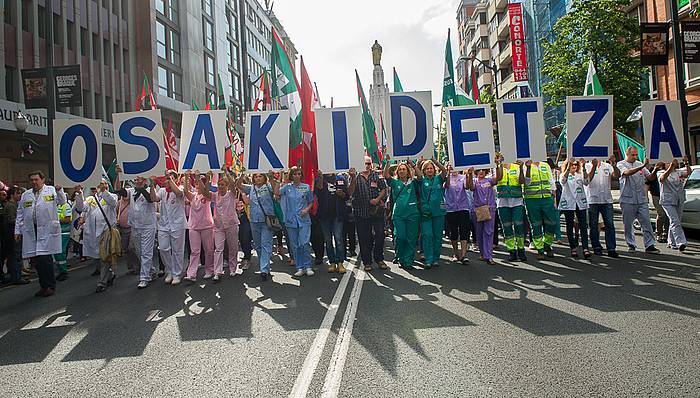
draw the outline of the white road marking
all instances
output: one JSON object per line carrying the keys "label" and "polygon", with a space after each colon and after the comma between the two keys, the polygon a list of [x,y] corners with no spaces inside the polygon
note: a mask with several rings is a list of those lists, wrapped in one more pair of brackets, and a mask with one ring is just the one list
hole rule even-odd
{"label": "white road marking", "polygon": [[306,357],[301,371],[298,376],[289,397],[306,397],[307,393],[327,340],[333,323],[337,314],[339,307],[354,269],[354,265],[347,263],[347,270],[340,283],[313,342],[311,348]]}
{"label": "white road marking", "polygon": [[365,271],[360,268],[357,272],[356,281],[351,292],[343,321],[339,330],[339,334],[331,359],[321,395],[322,398],[328,398],[337,397],[340,387],[342,377],[342,373],[346,359],[352,334],[356,314],[365,275]]}

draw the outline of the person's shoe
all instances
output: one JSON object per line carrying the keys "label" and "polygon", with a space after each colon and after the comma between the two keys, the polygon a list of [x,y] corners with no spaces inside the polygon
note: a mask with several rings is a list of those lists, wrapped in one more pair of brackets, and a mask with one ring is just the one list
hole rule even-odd
{"label": "person's shoe", "polygon": [[379,268],[379,269],[384,270],[390,269],[389,268],[384,261],[378,261],[377,264]]}
{"label": "person's shoe", "polygon": [[347,271],[346,270],[343,263],[338,263],[337,266],[337,272],[341,274],[343,274]]}
{"label": "person's shoe", "polygon": [[241,269],[243,270],[247,270],[249,267],[250,260],[246,259],[243,259],[241,265]]}
{"label": "person's shoe", "polygon": [[364,271],[369,272],[371,272],[373,269],[371,265],[365,265],[364,267]]}
{"label": "person's shoe", "polygon": [[296,277],[300,277],[306,274],[304,269],[298,269],[293,275]]}
{"label": "person's shoe", "polygon": [[686,244],[681,244],[678,249],[680,252],[684,252],[686,250],[687,246]]}
{"label": "person's shoe", "polygon": [[148,282],[146,281],[140,281],[138,285],[137,286],[138,289],[143,289],[147,287],[148,286]]}
{"label": "person's shoe", "polygon": [[68,273],[66,272],[61,272],[56,276],[56,280],[59,281],[64,281],[68,279]]}
{"label": "person's shoe", "polygon": [[44,290],[43,297],[47,297],[52,296],[55,294],[55,289],[53,288],[47,288]]}
{"label": "person's shoe", "polygon": [[25,285],[31,283],[29,280],[22,278],[19,279],[15,281],[10,281],[9,284],[14,285]]}
{"label": "person's shoe", "polygon": [[609,257],[614,258],[619,258],[619,254],[615,251],[608,251],[608,253],[607,253]]}
{"label": "person's shoe", "polygon": [[487,259],[485,260],[487,264],[491,265],[495,265],[495,261],[492,259]]}
{"label": "person's shoe", "polygon": [[261,273],[261,280],[264,281],[268,281],[270,279],[270,275],[267,273]]}
{"label": "person's shoe", "polygon": [[208,280],[206,279],[210,279],[215,275],[211,274],[205,274],[203,278],[203,279]]}
{"label": "person's shoe", "polygon": [[524,249],[518,249],[517,252],[518,259],[523,262],[527,262],[527,258],[526,253]]}
{"label": "person's shoe", "polygon": [[469,263],[469,259],[465,256],[461,258],[460,262],[464,265],[468,265]]}
{"label": "person's shoe", "polygon": [[159,270],[157,274],[157,277],[163,277],[165,275],[165,271],[163,270]]}
{"label": "person's shoe", "polygon": [[100,270],[97,269],[93,271],[91,275],[92,276],[96,276],[100,275]]}
{"label": "person's shoe", "polygon": [[629,245],[628,248],[628,252],[632,253],[636,252],[636,247],[632,245]]}
{"label": "person's shoe", "polygon": [[514,250],[512,251],[510,251],[508,259],[508,261],[513,262],[517,261],[518,260],[518,256],[516,251]]}
{"label": "person's shoe", "polygon": [[422,267],[425,269],[430,269],[432,268],[432,264],[426,264]]}
{"label": "person's shoe", "polygon": [[173,279],[172,275],[169,272],[164,279],[165,284],[171,284]]}
{"label": "person's shoe", "polygon": [[538,261],[539,259],[540,261],[545,259],[545,257],[544,253],[539,253],[538,251],[537,257]]}
{"label": "person's shoe", "polygon": [[229,277],[233,278],[234,277],[236,276],[236,272],[235,270],[229,273]]}
{"label": "person's shoe", "polygon": [[337,268],[336,264],[329,264],[327,268],[327,269],[329,273],[333,273],[336,272],[336,268]]}
{"label": "person's shoe", "polygon": [[42,288],[34,294],[34,297],[43,297],[46,289]]}
{"label": "person's shoe", "polygon": [[545,250],[546,256],[551,258],[555,257],[554,251],[553,250],[551,246],[550,247],[546,247]]}
{"label": "person's shoe", "polygon": [[95,293],[101,293],[107,290],[107,288],[106,287],[102,285],[98,285],[95,291]]}
{"label": "person's shoe", "polygon": [[307,276],[313,276],[314,274],[314,272],[312,268],[306,268],[306,270],[305,271]]}
{"label": "person's shoe", "polygon": [[184,277],[183,280],[191,283],[196,283],[196,278]]}
{"label": "person's shoe", "polygon": [[318,257],[320,258],[315,259],[315,265],[321,265],[323,262],[322,257]]}
{"label": "person's shoe", "polygon": [[576,258],[578,257],[578,254],[577,249],[571,249],[571,257]]}
{"label": "person's shoe", "polygon": [[594,254],[597,256],[602,256],[602,249],[600,248],[594,248]]}
{"label": "person's shoe", "polygon": [[587,259],[591,257],[591,254],[589,250],[585,249],[583,252],[583,255],[585,259]]}
{"label": "person's shoe", "polygon": [[645,253],[652,254],[659,254],[660,252],[660,250],[654,247],[656,246],[653,245],[647,248],[646,247]]}
{"label": "person's shoe", "polygon": [[112,272],[110,277],[107,282],[107,286],[112,286],[116,277],[116,273]]}
{"label": "person's shoe", "polygon": [[220,280],[220,276],[217,274],[218,275],[214,275],[212,278],[213,282],[217,282],[217,284]]}
{"label": "person's shoe", "polygon": [[399,264],[399,259],[398,257],[394,257],[394,259],[392,261],[393,264]]}
{"label": "person's shoe", "polygon": [[178,277],[173,277],[171,284],[172,285],[179,285],[181,283],[181,279]]}

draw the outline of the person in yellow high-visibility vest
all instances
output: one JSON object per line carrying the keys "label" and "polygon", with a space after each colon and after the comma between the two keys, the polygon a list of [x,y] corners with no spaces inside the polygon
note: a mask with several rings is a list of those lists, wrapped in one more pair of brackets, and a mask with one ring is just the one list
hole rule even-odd
{"label": "person in yellow high-visibility vest", "polygon": [[525,164],[524,200],[531,227],[532,238],[535,247],[538,253],[538,259],[544,259],[545,252],[550,257],[554,256],[552,245],[555,233],[557,212],[554,205],[554,193],[556,188],[552,171],[549,165],[545,162],[533,162],[529,160]]}
{"label": "person in yellow high-visibility vest", "polygon": [[509,254],[509,261],[527,261],[524,245],[524,219],[523,184],[525,183],[524,166],[523,162],[519,161],[509,164],[501,164],[501,158],[499,157],[496,162],[496,176],[497,208],[505,240],[505,244]]}
{"label": "person in yellow high-visibility vest", "polygon": [[58,281],[64,281],[68,279],[67,260],[67,250],[70,239],[70,234],[72,219],[72,211],[71,204],[65,203],[57,206],[58,212],[58,217],[61,227],[61,244],[62,252],[60,253],[54,254],[54,260],[57,266],[58,272],[56,279]]}

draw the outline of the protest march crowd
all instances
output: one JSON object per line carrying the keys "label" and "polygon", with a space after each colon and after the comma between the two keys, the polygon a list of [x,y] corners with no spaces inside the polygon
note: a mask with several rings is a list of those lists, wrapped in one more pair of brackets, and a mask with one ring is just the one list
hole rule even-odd
{"label": "protest march crowd", "polygon": [[[623,160],[566,160],[560,168],[552,159],[505,164],[497,154],[496,168],[459,171],[433,160],[388,162],[382,171],[366,156],[363,170],[329,174],[318,171],[312,186],[303,182],[302,169],[294,167],[283,173],[233,173],[224,168],[221,173],[190,171],[180,174],[171,169],[163,177],[137,178],[123,187],[118,176],[114,182],[105,179],[96,187],[77,186],[70,190],[50,185],[41,171],[29,173],[29,188],[0,186],[2,262],[10,275],[0,275],[5,283],[22,284],[30,283],[23,277],[36,271],[40,285],[37,298],[55,295],[57,281],[68,279],[67,260],[69,249],[83,261],[94,261],[94,276],[98,277],[96,292],[103,292],[116,281],[118,259],[124,255],[129,274],[139,275],[138,288],[144,288],[161,276],[166,284],[195,283],[202,266],[204,279],[218,282],[227,274],[232,278],[249,268],[254,248],[262,280],[269,280],[273,253],[282,254],[285,241],[295,277],[314,276],[313,264],[322,265],[325,250],[328,273],[346,273],[345,264],[359,246],[359,259],[366,271],[389,269],[385,257],[385,235],[392,235],[395,257],[393,262],[404,269],[413,269],[417,259],[425,270],[444,263],[440,256],[444,236],[449,239],[453,252],[452,263],[469,264],[470,243],[476,244],[480,260],[494,265],[494,245],[498,244],[499,228],[509,255],[507,260],[515,264],[530,260],[526,249],[531,248],[539,261],[555,255],[552,244],[561,242],[560,215],[564,215],[570,257],[603,256],[599,222],[602,217],[606,255],[617,258],[611,182],[619,178],[624,237],[630,251],[638,250],[633,225],[637,220],[643,232],[643,251],[657,255],[656,242],[666,242],[670,248],[684,251],[687,244],[680,221],[684,202],[684,181],[690,173],[689,160],[656,163],[653,168],[639,160],[636,147],[628,147]],[[656,236],[651,226],[646,185],[657,185],[661,206],[668,220],[668,227],[658,226]],[[35,271],[26,269],[27,262]]]}

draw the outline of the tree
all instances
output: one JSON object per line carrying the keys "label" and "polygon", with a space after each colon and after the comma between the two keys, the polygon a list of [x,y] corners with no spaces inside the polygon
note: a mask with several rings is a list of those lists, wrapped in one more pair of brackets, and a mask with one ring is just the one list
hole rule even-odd
{"label": "tree", "polygon": [[543,93],[549,96],[548,106],[560,106],[565,104],[566,96],[582,95],[585,83],[589,58],[592,58],[605,94],[614,95],[614,123],[617,128],[624,129],[626,119],[642,100],[641,87],[641,78],[647,69],[641,66],[639,58],[639,25],[636,19],[628,17],[624,9],[631,4],[631,0],[574,0],[571,12],[559,19],[554,28],[555,41],[542,43],[545,50],[542,71],[544,76],[551,79],[543,85]]}
{"label": "tree", "polygon": [[491,108],[491,112],[492,120],[494,127],[494,143],[497,148],[500,148],[499,136],[498,132],[497,123],[496,97],[490,85],[486,85],[482,90],[479,95],[480,100],[481,104],[488,104]]}

